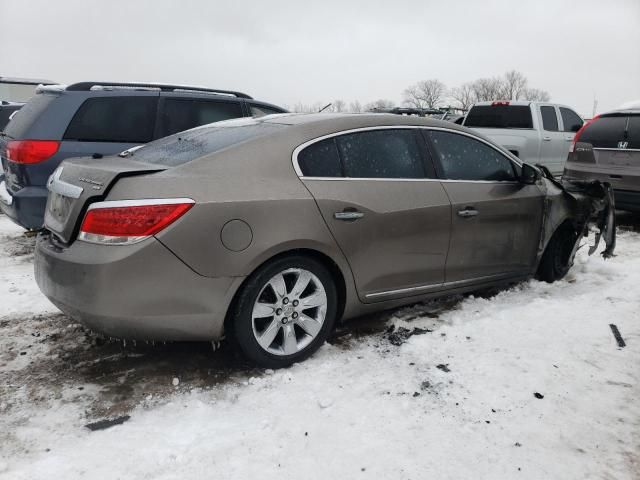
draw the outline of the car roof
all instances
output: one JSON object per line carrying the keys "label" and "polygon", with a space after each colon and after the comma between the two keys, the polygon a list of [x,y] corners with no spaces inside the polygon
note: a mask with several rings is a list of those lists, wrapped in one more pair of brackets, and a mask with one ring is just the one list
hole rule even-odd
{"label": "car roof", "polygon": [[451,128],[452,123],[427,117],[410,116],[382,113],[287,113],[262,117],[256,120],[270,123],[274,123],[295,126],[312,126],[320,130],[327,128],[342,130],[350,128],[362,128],[376,126],[390,126],[394,125],[403,126],[421,126],[442,127]]}
{"label": "car roof", "polygon": [[0,83],[5,83],[24,84],[29,85],[50,84],[54,84],[55,82],[49,80],[41,79],[26,78],[10,77],[0,76]]}

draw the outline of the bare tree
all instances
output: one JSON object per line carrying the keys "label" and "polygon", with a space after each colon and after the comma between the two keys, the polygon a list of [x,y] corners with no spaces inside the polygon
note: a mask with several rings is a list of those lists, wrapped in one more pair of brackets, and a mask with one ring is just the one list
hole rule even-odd
{"label": "bare tree", "polygon": [[359,113],[363,111],[363,108],[361,104],[358,100],[355,101],[350,103],[348,111],[355,113]]}
{"label": "bare tree", "polygon": [[387,109],[394,108],[396,104],[392,101],[387,99],[379,99],[369,103],[364,106],[364,111],[371,111],[375,109]]}
{"label": "bare tree", "polygon": [[431,79],[418,82],[417,84],[410,86],[403,93],[405,104],[418,108],[436,108],[440,105],[444,98],[446,90],[446,86],[440,81],[436,79]]}
{"label": "bare tree", "polygon": [[532,101],[537,101],[546,102],[551,99],[550,95],[547,91],[535,88],[527,88],[523,94],[522,99]]}
{"label": "bare tree", "polygon": [[505,73],[503,79],[503,98],[507,100],[515,100],[522,99],[527,89],[528,82],[525,76],[521,73],[515,70],[512,70]]}
{"label": "bare tree", "polygon": [[458,87],[451,90],[449,95],[454,102],[456,102],[458,107],[464,110],[468,110],[471,106],[476,100],[474,91],[473,84],[468,82]]}
{"label": "bare tree", "polygon": [[331,111],[334,112],[338,113],[347,111],[346,110],[346,104],[343,100],[339,99],[335,99],[332,103]]}
{"label": "bare tree", "polygon": [[472,87],[476,102],[477,101],[483,101],[498,100],[503,98],[504,88],[503,81],[497,77],[491,78],[482,78],[477,80],[472,83]]}

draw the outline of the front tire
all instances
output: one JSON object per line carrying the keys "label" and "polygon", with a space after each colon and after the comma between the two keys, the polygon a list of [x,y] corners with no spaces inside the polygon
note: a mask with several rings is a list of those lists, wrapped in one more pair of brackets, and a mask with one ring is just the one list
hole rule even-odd
{"label": "front tire", "polygon": [[310,257],[296,255],[277,259],[259,268],[248,280],[240,292],[232,318],[231,335],[244,355],[261,367],[270,368],[281,368],[306,359],[318,349],[327,339],[335,323],[337,312],[337,291],[332,276],[323,264]]}
{"label": "front tire", "polygon": [[568,227],[558,229],[553,235],[549,242],[541,259],[536,277],[540,280],[549,283],[562,279],[568,272],[572,265],[572,260],[571,256],[575,243],[577,240],[577,235],[573,229]]}

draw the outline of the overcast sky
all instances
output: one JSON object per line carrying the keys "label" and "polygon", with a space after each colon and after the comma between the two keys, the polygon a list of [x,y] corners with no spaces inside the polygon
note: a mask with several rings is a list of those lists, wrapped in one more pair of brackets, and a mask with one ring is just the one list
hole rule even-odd
{"label": "overcast sky", "polygon": [[64,83],[87,80],[174,82],[245,91],[256,98],[289,107],[299,103],[327,102],[339,98],[349,102],[357,99],[364,103],[384,97],[401,103],[403,89],[419,80],[438,78],[450,88],[477,78],[499,75],[512,68],[527,75],[531,87],[547,90],[555,102],[571,105],[584,115],[591,115],[594,96],[598,101],[598,111],[611,109],[626,101],[640,99],[640,0],[536,0],[526,1],[477,0],[356,1],[340,0],[296,1],[266,1],[148,0],[130,1],[58,0],[54,1],[0,0],[0,75],[46,78]]}

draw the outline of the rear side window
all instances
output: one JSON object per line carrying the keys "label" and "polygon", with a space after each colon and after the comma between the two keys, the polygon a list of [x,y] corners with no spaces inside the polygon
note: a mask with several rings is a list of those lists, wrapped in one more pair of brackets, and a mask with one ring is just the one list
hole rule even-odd
{"label": "rear side window", "polygon": [[316,177],[342,177],[342,168],[334,137],[325,140],[315,143],[307,147],[298,154],[298,164],[302,172],[303,176]]}
{"label": "rear side window", "polygon": [[157,97],[148,96],[130,97],[120,96],[116,97],[101,97],[91,98],[85,101],[78,110],[71,121],[64,135],[64,140],[72,140],[93,142],[146,143],[152,140],[155,126]]}
{"label": "rear side window", "polygon": [[618,142],[625,141],[625,130],[627,123],[627,116],[608,116],[597,118],[583,130],[579,138],[579,142],[589,143],[596,148],[618,148]]}
{"label": "rear side window", "polygon": [[49,106],[52,102],[58,98],[57,95],[45,94],[37,94],[20,109],[20,113],[15,115],[6,126],[5,133],[9,136],[16,139],[29,137],[29,130],[37,119]]}
{"label": "rear side window", "polygon": [[480,141],[464,135],[439,131],[430,131],[429,134],[441,166],[442,174],[445,179],[458,180],[493,181],[515,181],[516,177],[512,162],[507,158],[494,149]]}
{"label": "rear side window", "polygon": [[463,124],[468,127],[488,128],[532,129],[533,125],[530,106],[526,105],[483,105],[472,107]]}
{"label": "rear side window", "polygon": [[558,131],[558,121],[555,109],[555,107],[549,106],[541,106],[540,109],[542,118],[543,128],[546,131]]}
{"label": "rear side window", "polygon": [[157,140],[130,154],[130,158],[137,161],[174,167],[238,144],[275,133],[287,127],[288,125],[263,123],[259,123],[252,119],[244,119],[227,121],[225,126],[208,126],[176,134]]}
{"label": "rear side window", "polygon": [[567,108],[560,107],[560,112],[562,117],[563,123],[563,131],[568,132],[577,132],[583,124],[583,120],[573,111]]}
{"label": "rear side window", "polygon": [[213,101],[194,99],[181,99],[167,98],[164,102],[161,127],[161,136],[166,136],[199,126],[219,121],[237,118],[243,116],[240,102]]}
{"label": "rear side window", "polygon": [[253,117],[259,117],[267,115],[273,114],[284,113],[280,110],[274,109],[266,106],[260,105],[249,105],[252,118]]}
{"label": "rear side window", "polygon": [[345,176],[355,178],[424,178],[425,174],[421,154],[416,137],[416,132],[412,129],[391,129],[387,130],[374,130],[343,135],[335,138],[344,168]]}

